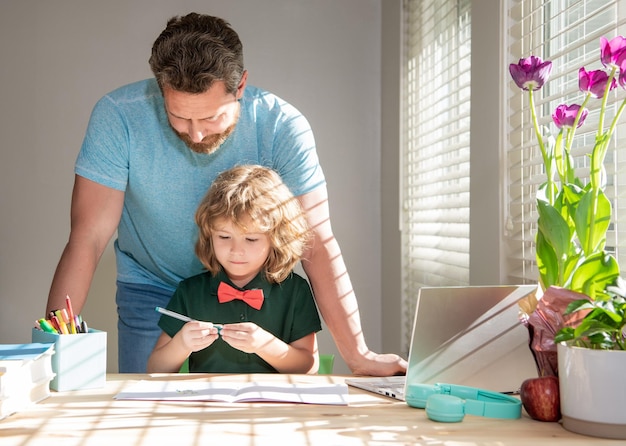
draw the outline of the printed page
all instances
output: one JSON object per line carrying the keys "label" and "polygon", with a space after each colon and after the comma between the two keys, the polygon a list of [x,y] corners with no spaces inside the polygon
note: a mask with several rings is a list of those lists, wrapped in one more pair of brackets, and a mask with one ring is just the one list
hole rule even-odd
{"label": "printed page", "polygon": [[320,384],[300,383],[262,383],[258,382],[246,383],[214,382],[190,381],[182,380],[164,381],[142,380],[116,395],[114,399],[123,400],[180,400],[233,402],[262,402],[262,401],[333,405],[348,405],[348,389],[346,384],[340,384],[324,383]]}

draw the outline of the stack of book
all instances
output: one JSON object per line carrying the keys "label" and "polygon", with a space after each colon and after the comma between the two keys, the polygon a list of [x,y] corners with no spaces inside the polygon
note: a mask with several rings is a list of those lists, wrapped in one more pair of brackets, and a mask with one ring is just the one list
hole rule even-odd
{"label": "stack of book", "polygon": [[55,375],[52,369],[51,360],[54,350],[54,344],[48,343],[30,343],[28,344],[0,344],[0,420],[14,413],[22,410],[50,396],[50,383]]}

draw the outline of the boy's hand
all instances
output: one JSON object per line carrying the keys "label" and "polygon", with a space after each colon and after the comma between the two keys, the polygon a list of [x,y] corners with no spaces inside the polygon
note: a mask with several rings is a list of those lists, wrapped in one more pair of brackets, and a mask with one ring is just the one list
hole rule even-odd
{"label": "boy's hand", "polygon": [[194,352],[204,349],[213,343],[218,337],[218,330],[211,322],[195,321],[188,321],[176,335],[187,350]]}
{"label": "boy's hand", "polygon": [[221,330],[220,334],[223,340],[233,347],[246,353],[257,353],[272,342],[275,338],[272,334],[266,331],[252,322],[244,322],[246,323],[225,324]]}

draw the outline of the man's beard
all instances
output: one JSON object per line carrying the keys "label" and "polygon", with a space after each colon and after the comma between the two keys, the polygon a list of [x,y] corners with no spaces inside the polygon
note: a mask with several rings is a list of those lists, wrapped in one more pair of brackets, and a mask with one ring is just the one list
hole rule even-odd
{"label": "man's beard", "polygon": [[196,142],[192,141],[188,134],[179,132],[170,125],[175,134],[194,152],[201,154],[213,154],[226,140],[230,136],[234,130],[239,118],[239,112],[236,113],[233,123],[221,133],[206,136],[201,142]]}

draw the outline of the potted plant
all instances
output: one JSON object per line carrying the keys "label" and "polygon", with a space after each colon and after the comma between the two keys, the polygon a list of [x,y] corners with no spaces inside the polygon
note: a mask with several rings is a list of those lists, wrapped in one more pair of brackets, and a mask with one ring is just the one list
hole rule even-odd
{"label": "potted plant", "polygon": [[626,390],[622,383],[626,369],[626,358],[624,332],[626,324],[626,287],[622,279],[618,278],[616,286],[607,286],[607,296],[595,299],[580,299],[569,304],[565,313],[570,314],[583,311],[587,313],[577,326],[561,328],[554,339],[557,344],[560,393],[564,428],[579,433],[601,437],[626,439]]}
{"label": "potted plant", "polygon": [[[543,352],[555,354],[544,363],[553,365],[551,373],[559,376],[562,422],[566,429],[585,434],[615,438],[626,438],[626,391],[621,383],[626,364],[624,336],[626,287],[620,279],[620,269],[616,258],[606,250],[606,236],[611,220],[612,206],[605,193],[607,180],[604,163],[609,145],[626,102],[622,101],[611,120],[607,119],[608,97],[619,85],[626,88],[626,38],[619,36],[609,41],[603,37],[600,41],[600,60],[604,69],[588,71],[581,67],[578,74],[579,87],[584,96],[581,104],[560,104],[551,116],[558,130],[556,136],[539,126],[533,93],[542,87],[551,73],[552,63],[532,55],[508,67],[517,86],[528,92],[533,127],[542,156],[546,180],[537,190],[537,213],[536,255],[540,289],[545,292],[536,305],[527,310],[531,319],[535,313],[556,308],[563,314],[546,324],[544,315],[540,315],[550,337],[532,345],[538,362],[539,374],[549,374],[548,367],[539,361]],[[588,176],[582,178],[576,174],[572,154],[576,131],[585,122],[590,109],[598,112],[598,122],[593,149],[589,155]],[[607,365],[604,359],[619,357],[622,365]],[[530,323],[529,329],[539,332],[538,324]],[[597,100],[601,101],[599,106],[589,107]],[[606,372],[613,373],[606,376],[592,374]],[[553,358],[558,360],[558,371],[554,363]],[[544,345],[551,344],[552,352]],[[583,358],[589,352],[591,359]],[[618,406],[609,406],[614,401]]]}

